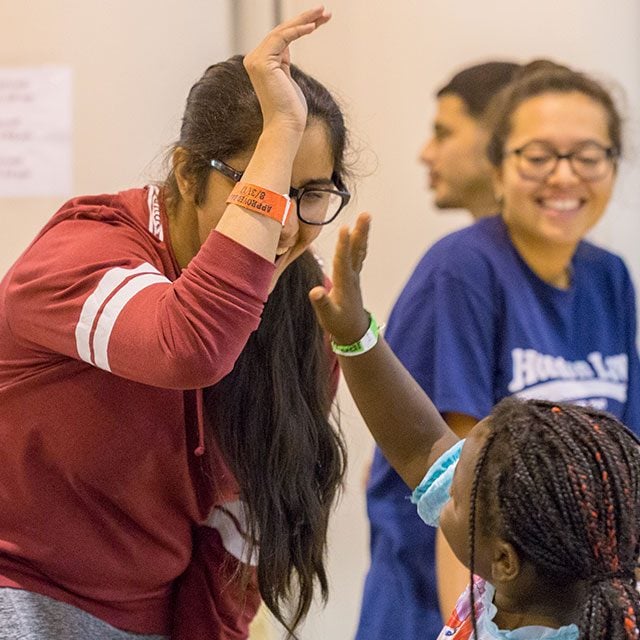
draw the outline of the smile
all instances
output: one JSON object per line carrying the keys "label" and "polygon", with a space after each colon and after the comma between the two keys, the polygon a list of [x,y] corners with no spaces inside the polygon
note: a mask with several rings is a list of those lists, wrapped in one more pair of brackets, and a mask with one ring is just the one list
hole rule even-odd
{"label": "smile", "polygon": [[536,200],[538,204],[549,212],[559,214],[576,213],[581,209],[585,202],[583,199],[575,198],[540,198]]}

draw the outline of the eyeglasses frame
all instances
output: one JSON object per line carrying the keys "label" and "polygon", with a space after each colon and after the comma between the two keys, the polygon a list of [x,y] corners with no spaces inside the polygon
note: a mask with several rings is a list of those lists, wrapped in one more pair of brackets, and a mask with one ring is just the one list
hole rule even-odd
{"label": "eyeglasses frame", "polygon": [[547,147],[555,158],[553,165],[547,173],[539,178],[535,178],[524,175],[518,166],[518,171],[522,177],[529,180],[544,181],[555,172],[561,160],[567,160],[572,171],[578,178],[587,182],[593,182],[604,179],[607,174],[594,178],[585,178],[577,172],[572,161],[575,156],[579,151],[581,146],[591,145],[596,147],[605,152],[607,161],[608,160],[612,168],[616,167],[619,156],[619,151],[612,146],[605,147],[594,141],[587,142],[580,145],[571,152],[563,154],[558,153],[551,145],[540,141],[532,140],[518,148],[506,151],[506,155],[515,155],[520,159],[525,148],[534,143]]}
{"label": "eyeglasses frame", "polygon": [[[338,177],[334,174],[332,178],[337,189],[313,188],[308,188],[304,187],[300,188],[290,187],[289,192],[289,198],[295,199],[297,216],[300,221],[306,224],[316,226],[324,226],[334,221],[350,200],[351,194],[345,190]],[[304,193],[311,191],[317,191],[337,194],[341,197],[342,203],[334,215],[329,219],[322,222],[310,222],[304,219],[300,215],[300,203]],[[212,168],[236,183],[241,181],[244,172],[239,171],[234,169],[222,161],[215,159],[209,160]]]}

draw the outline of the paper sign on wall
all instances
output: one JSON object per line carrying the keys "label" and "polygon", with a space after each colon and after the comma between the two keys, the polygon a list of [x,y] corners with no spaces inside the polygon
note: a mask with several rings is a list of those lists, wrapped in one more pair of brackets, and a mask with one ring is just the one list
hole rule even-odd
{"label": "paper sign on wall", "polygon": [[72,76],[70,68],[58,66],[0,68],[0,197],[60,196],[70,194],[72,186]]}

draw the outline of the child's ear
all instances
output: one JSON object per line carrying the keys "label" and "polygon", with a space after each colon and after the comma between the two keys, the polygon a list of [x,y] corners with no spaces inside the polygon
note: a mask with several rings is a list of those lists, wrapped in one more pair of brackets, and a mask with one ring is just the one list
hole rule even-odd
{"label": "child's ear", "polygon": [[493,583],[501,583],[510,582],[516,579],[520,575],[522,568],[521,560],[516,550],[512,544],[499,538],[495,538],[493,545],[493,549],[491,569]]}

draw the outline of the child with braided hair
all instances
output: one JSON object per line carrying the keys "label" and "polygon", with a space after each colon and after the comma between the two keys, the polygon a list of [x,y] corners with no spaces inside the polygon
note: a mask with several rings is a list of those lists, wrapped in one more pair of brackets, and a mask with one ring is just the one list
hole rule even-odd
{"label": "child with braided hair", "polygon": [[336,250],[332,291],[316,286],[309,295],[322,326],[333,336],[333,344],[350,389],[368,427],[387,458],[413,492],[412,499],[424,521],[439,526],[459,560],[470,570],[470,584],[438,639],[473,640],[578,640],[631,640],[640,637],[640,602],[635,573],[640,553],[640,440],[611,414],[587,407],[532,399],[505,398],[473,428],[465,440],[459,440],[429,399],[379,335],[376,324],[362,306],[359,274],[366,252],[369,217],[363,213],[352,231],[341,229]]}

